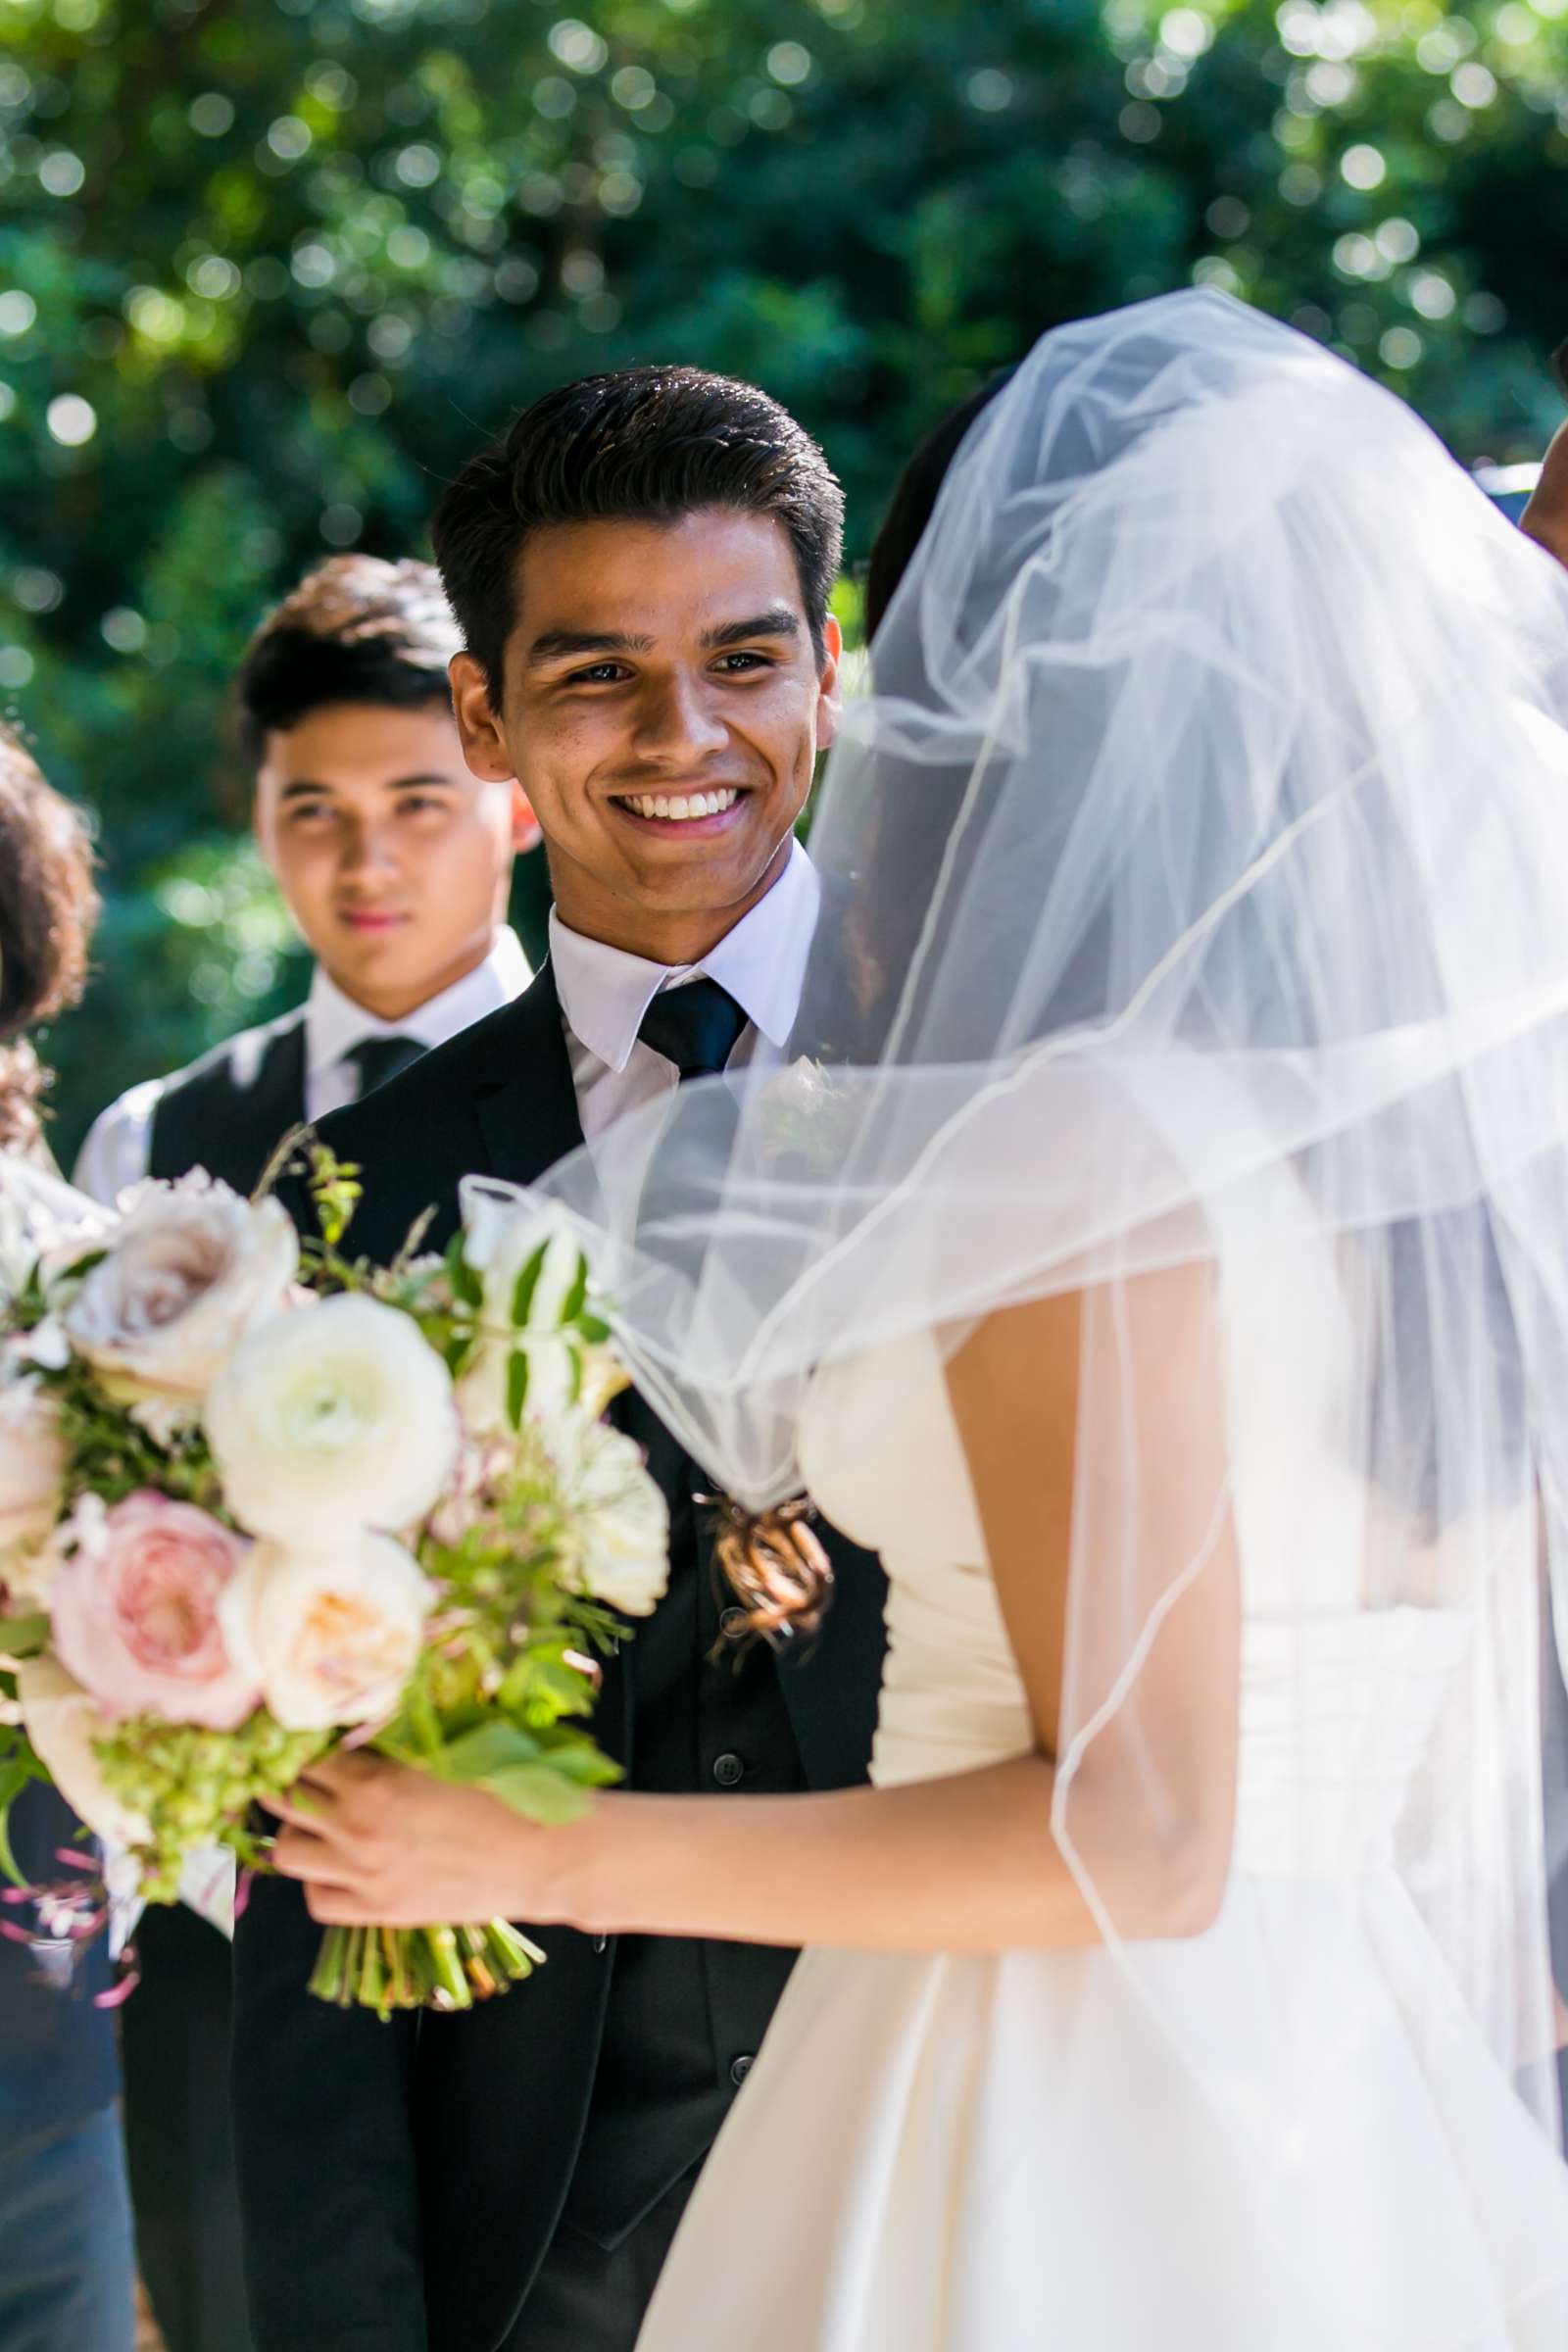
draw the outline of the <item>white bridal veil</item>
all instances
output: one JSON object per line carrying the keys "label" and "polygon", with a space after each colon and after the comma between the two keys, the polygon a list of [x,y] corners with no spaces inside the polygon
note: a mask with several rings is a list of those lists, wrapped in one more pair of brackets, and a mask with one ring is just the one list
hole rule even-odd
{"label": "white bridal veil", "polygon": [[[792,1069],[733,1099],[718,1081],[611,1132],[547,1181],[605,1261],[640,1384],[713,1479],[753,1505],[795,1494],[794,1431],[806,1383],[881,1343],[934,1329],[951,1349],[991,1309],[1067,1290],[1084,1294],[1077,1489],[1054,1826],[1104,1935],[1245,2144],[1263,2220],[1291,2249],[1294,2212],[1376,2126],[1395,2063],[1418,2065],[1439,2138],[1457,2067],[1489,2069],[1508,2109],[1498,2133],[1555,2129],[1540,1795],[1542,1638],[1568,1547],[1568,579],[1512,532],[1402,404],[1307,341],[1219,296],[1179,295],[1050,334],[971,429],[875,645],[871,694],[851,708],[811,834],[826,898]],[[1121,1827],[1094,1801],[1096,1756],[1115,1741],[1155,1812],[1180,1767],[1155,1697],[1164,1626],[1224,1558],[1239,1559],[1237,1874],[1267,1879],[1279,1901],[1228,2021],[1120,1914],[1111,1865]],[[1161,1275],[1183,1265],[1212,1270],[1227,1459],[1177,1524],[1143,1500],[1167,1434],[1147,1363]],[[1329,1892],[1378,1965],[1350,1966],[1322,1925]],[[1439,2301],[1452,2249],[1446,2225],[1429,2250]],[[1540,2277],[1568,2269],[1568,2245],[1540,2246]],[[652,1129],[662,1180],[637,1206]],[[1453,2342],[1472,2319],[1455,2270]]]}

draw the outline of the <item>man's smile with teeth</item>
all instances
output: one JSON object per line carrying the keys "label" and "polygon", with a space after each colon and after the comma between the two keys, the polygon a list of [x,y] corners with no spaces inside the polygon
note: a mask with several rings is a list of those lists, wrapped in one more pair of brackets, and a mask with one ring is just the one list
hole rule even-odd
{"label": "man's smile with teeth", "polygon": [[672,796],[660,794],[618,796],[620,804],[645,818],[678,820],[715,815],[723,812],[733,806],[740,796],[737,788],[724,788],[708,792],[690,793]]}

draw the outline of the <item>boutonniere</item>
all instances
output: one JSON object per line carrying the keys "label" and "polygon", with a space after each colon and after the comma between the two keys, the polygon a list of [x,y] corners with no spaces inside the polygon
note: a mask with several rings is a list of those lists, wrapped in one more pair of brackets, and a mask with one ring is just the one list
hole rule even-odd
{"label": "boutonniere", "polygon": [[840,1164],[852,1135],[857,1106],[843,1075],[816,1059],[803,1056],[768,1080],[758,1101],[758,1148],[760,1159],[776,1172],[817,1176]]}

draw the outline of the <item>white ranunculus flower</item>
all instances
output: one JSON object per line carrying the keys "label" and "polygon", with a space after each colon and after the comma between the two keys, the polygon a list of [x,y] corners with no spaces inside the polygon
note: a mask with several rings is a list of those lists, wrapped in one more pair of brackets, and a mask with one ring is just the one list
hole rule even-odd
{"label": "white ranunculus flower", "polygon": [[22,1662],[18,1676],[18,1694],[28,1739],[64,1798],[88,1828],[110,1844],[126,1848],[142,1844],[150,1836],[149,1823],[109,1790],[92,1742],[112,1736],[113,1727],[100,1713],[89,1694],[51,1654]]}
{"label": "white ranunculus flower", "polygon": [[648,1470],[642,1448],[626,1435],[581,1412],[555,1419],[541,1430],[541,1438],[557,1468],[568,1523],[568,1549],[563,1565],[563,1580],[626,1615],[649,1615],[665,1591],[668,1579],[668,1512],[663,1493]]}
{"label": "white ranunculus flower", "polygon": [[288,1294],[298,1264],[297,1235],[282,1205],[270,1198],[254,1204],[198,1170],[176,1184],[151,1183],[126,1196],[127,1209],[100,1263],[85,1276],[65,1313],[66,1328],[76,1350],[97,1370],[114,1393],[127,1398],[142,1396],[200,1398],[244,1334],[261,1319],[277,1313]]}
{"label": "white ranunculus flower", "polygon": [[[484,1288],[480,1313],[485,1333],[470,1356],[458,1386],[459,1404],[466,1426],[479,1438],[511,1431],[509,1407],[512,1358],[520,1351],[528,1361],[526,1399],[529,1414],[552,1414],[568,1406],[577,1373],[562,1313],[581,1280],[584,1255],[562,1217],[531,1204],[501,1200],[474,1188],[465,1188],[465,1258]],[[517,1322],[518,1285],[542,1250],[543,1256],[528,1296],[524,1321]]]}
{"label": "white ranunculus flower", "polygon": [[455,1463],[460,1432],[447,1368],[409,1315],[370,1298],[354,1295],[327,1299],[307,1313],[284,1313],[258,1327],[239,1345],[214,1383],[202,1416],[231,1511],[251,1533],[288,1543],[319,1544],[337,1529],[406,1530],[420,1521],[436,1502]]}
{"label": "white ranunculus flower", "polygon": [[230,1654],[258,1683],[271,1714],[289,1731],[322,1730],[380,1719],[392,1713],[419,1653],[432,1589],[410,1552],[387,1536],[349,1529],[314,1548],[260,1543],[219,1599],[220,1623]]}
{"label": "white ranunculus flower", "polygon": [[49,1171],[12,1153],[0,1160],[0,1298],[8,1302],[21,1292],[36,1267],[46,1273],[72,1263],[96,1245],[114,1221],[111,1213]]}
{"label": "white ranunculus flower", "polygon": [[34,1380],[24,1375],[0,1380],[0,1576],[18,1587],[28,1587],[25,1556],[47,1542],[62,1508],[66,1453],[57,1399]]}

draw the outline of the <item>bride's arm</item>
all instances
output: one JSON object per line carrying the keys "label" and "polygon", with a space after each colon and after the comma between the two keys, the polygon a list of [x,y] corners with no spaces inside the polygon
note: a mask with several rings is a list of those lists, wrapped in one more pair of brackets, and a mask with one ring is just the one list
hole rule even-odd
{"label": "bride's arm", "polygon": [[[890,1788],[771,1797],[608,1794],[581,1825],[541,1832],[479,1791],[453,1788],[358,1756],[341,1760],[318,1776],[331,1800],[280,1841],[281,1866],[311,1881],[310,1905],[319,1920],[397,1924],[499,1914],[588,1929],[886,1949],[989,1951],[1091,1944],[1100,1931],[1052,1830],[1076,1500],[1098,1526],[1096,1482],[1123,1475],[1121,1461],[1076,1460],[1082,1362],[1115,1345],[1119,1409],[1139,1438],[1140,1526],[1157,1556],[1144,1563],[1143,1589],[1152,1601],[1190,1560],[1205,1563],[1169,1603],[1131,1691],[1078,1764],[1069,1798],[1069,1832],[1120,1935],[1153,1937],[1199,1933],[1214,1918],[1228,1870],[1235,1776],[1238,1607],[1225,1481],[1216,1334],[1206,1269],[1145,1277],[1121,1293],[1048,1300],[989,1317],[952,1359],[948,1376],[1008,1632],[1031,1705],[1036,1752],[950,1778]],[[1093,1677],[1095,1593],[1074,1594],[1075,1672]],[[1124,1609],[1107,1673],[1123,1664],[1140,1631]]]}

